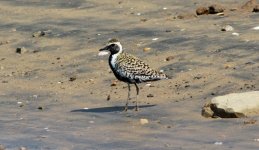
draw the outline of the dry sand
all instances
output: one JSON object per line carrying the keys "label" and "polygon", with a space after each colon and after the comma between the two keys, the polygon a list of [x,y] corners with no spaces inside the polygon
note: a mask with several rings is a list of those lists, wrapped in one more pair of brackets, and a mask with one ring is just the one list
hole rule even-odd
{"label": "dry sand", "polygon": [[[248,10],[239,10],[240,6],[247,1],[241,0],[218,1],[186,0],[162,0],[158,1],[152,0],[105,0],[101,1],[87,0],[0,0],[0,136],[0,144],[11,150],[23,146],[30,150],[49,149],[98,150],[117,149],[144,150],[183,150],[220,149],[225,150],[232,149],[239,150],[248,149],[259,150],[259,137],[258,116],[240,119],[209,119],[201,117],[201,108],[205,102],[215,96],[236,92],[259,90],[259,31],[251,29],[259,24],[259,13],[253,13]],[[109,68],[106,57],[97,56],[99,48],[103,47],[107,40],[114,37],[119,38],[126,51],[141,58],[157,70],[162,69],[174,78],[151,83],[151,88],[142,84],[139,98],[141,107],[139,113],[132,110],[121,112],[124,106],[127,95],[127,87],[126,83],[118,82],[115,86],[111,86],[115,79]],[[208,6],[214,3],[220,3],[226,7],[225,16],[211,15],[206,15],[195,17],[195,9],[200,6]],[[232,25],[235,31],[227,32],[220,31],[223,25]],[[43,37],[32,37],[33,33],[38,31],[47,31]],[[15,52],[18,47],[24,47],[27,51],[21,54]],[[141,118],[148,119],[149,123],[144,125],[139,124]],[[252,119],[256,120],[250,124],[244,123]],[[146,52],[142,51],[145,47],[152,48]],[[112,96],[110,102],[106,100],[108,95]],[[239,36],[232,35],[232,32],[238,32]],[[165,61],[168,56],[172,56],[169,61]],[[155,97],[146,97],[151,93]],[[178,19],[179,14],[184,19]],[[234,8],[238,10],[229,11]]]}

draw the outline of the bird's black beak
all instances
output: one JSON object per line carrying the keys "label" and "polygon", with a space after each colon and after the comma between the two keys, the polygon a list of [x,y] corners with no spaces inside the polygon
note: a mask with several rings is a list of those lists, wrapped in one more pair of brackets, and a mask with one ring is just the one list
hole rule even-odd
{"label": "bird's black beak", "polygon": [[98,50],[101,51],[108,50],[108,46],[105,46],[105,47]]}

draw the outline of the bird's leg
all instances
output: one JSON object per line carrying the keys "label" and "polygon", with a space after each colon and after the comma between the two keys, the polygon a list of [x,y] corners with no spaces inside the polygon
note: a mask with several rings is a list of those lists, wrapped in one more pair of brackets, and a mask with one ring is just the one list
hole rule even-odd
{"label": "bird's leg", "polygon": [[130,84],[128,82],[128,96],[124,110],[125,111],[129,110],[128,109],[128,103],[130,99]]}
{"label": "bird's leg", "polygon": [[135,82],[134,84],[136,87],[136,94],[137,92],[136,98],[136,102],[135,111],[138,111],[138,101],[137,101],[139,93],[139,88]]}

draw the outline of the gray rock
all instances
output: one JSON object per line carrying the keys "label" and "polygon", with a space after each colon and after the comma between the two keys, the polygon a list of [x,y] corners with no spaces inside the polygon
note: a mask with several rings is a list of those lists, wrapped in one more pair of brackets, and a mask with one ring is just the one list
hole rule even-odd
{"label": "gray rock", "polygon": [[236,93],[229,94],[227,95],[214,97],[214,98],[203,106],[202,111],[202,115],[205,117],[211,117],[216,118],[214,117],[229,118],[237,118],[244,117],[252,115],[258,115],[259,113],[259,91],[250,91],[252,92]]}

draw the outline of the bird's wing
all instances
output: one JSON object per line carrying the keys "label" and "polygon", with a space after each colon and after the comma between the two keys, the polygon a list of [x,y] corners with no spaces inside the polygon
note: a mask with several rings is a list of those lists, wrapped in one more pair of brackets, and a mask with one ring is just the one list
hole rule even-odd
{"label": "bird's wing", "polygon": [[[146,81],[154,80],[158,80],[163,78],[163,75],[157,71],[156,71],[152,69],[144,62],[138,58],[129,54],[125,54],[123,59],[125,60],[126,59],[127,61],[119,61],[117,70],[120,75],[125,76],[128,78],[135,80]],[[165,78],[165,75],[164,76]]]}

